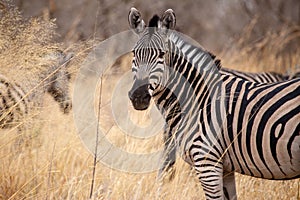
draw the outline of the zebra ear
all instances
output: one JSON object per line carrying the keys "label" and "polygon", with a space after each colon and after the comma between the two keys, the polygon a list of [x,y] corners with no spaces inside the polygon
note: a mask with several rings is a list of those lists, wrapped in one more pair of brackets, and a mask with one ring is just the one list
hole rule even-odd
{"label": "zebra ear", "polygon": [[144,30],[146,26],[145,27],[145,22],[141,19],[141,15],[139,11],[135,8],[133,6],[130,10],[128,17],[128,20],[130,28],[137,34],[139,34],[144,31]]}
{"label": "zebra ear", "polygon": [[165,11],[162,17],[161,22],[161,28],[168,29],[173,29],[171,30],[175,29],[176,23],[176,17],[174,11],[171,9],[169,9]]}

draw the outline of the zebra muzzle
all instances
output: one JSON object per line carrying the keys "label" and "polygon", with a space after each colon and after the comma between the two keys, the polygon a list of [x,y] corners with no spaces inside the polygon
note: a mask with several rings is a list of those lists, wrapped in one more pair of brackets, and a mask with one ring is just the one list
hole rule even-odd
{"label": "zebra muzzle", "polygon": [[148,84],[144,85],[143,85],[137,88],[132,88],[128,93],[129,99],[131,100],[133,107],[137,110],[146,110],[149,106],[151,97],[148,90]]}

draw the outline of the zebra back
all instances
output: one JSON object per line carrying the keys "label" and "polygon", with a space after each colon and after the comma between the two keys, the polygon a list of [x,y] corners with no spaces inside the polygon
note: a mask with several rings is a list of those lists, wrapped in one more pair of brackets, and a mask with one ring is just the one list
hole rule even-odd
{"label": "zebra back", "polygon": [[287,80],[287,77],[281,74],[274,72],[262,72],[258,73],[242,72],[242,71],[225,68],[221,68],[220,73],[223,75],[231,75],[242,79],[247,81],[261,83],[273,83],[282,81]]}

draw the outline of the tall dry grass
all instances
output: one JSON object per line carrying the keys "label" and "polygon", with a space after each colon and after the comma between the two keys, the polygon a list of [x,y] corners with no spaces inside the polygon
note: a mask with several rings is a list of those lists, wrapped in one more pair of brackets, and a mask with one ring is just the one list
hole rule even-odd
{"label": "tall dry grass", "polygon": [[[72,115],[63,115],[59,110],[58,105],[47,95],[44,100],[44,108],[39,110],[41,118],[33,119],[33,123],[40,125],[38,130],[33,129],[29,130],[34,136],[38,131],[38,137],[34,137],[30,143],[17,153],[13,151],[15,144],[16,129],[0,130],[0,199],[52,199],[88,199],[91,185],[93,164],[93,156],[87,150],[78,135]],[[95,186],[92,199],[156,199],[158,188],[156,180],[156,172],[140,174],[135,174],[117,171],[99,162],[96,167]],[[126,57],[115,68],[114,72],[104,77],[102,103],[100,123],[109,140],[116,146],[132,152],[150,152],[162,148],[162,134],[146,140],[140,140],[124,135],[118,128],[113,120],[109,100],[115,85],[121,76],[130,69],[130,58]],[[236,175],[238,199],[300,199],[300,180],[284,181],[272,181],[253,178],[240,175]],[[173,182],[165,183],[161,191],[161,199],[204,199],[204,194],[198,182],[187,164],[178,158],[176,165],[176,170]],[[223,63],[227,66],[242,66],[239,70],[259,71],[266,70],[265,66],[276,66],[275,71],[284,71],[285,67],[277,70],[277,66],[283,67],[285,63],[272,54],[266,54],[256,42],[251,48],[251,44],[243,51],[230,49],[230,56],[224,55]],[[149,112],[136,112],[128,105],[133,122],[142,125],[149,120]],[[292,62],[289,66],[299,65],[298,50],[290,55]],[[277,37],[270,36],[262,40],[275,41]],[[266,51],[272,52],[273,47]],[[17,57],[22,60],[22,54]]]}

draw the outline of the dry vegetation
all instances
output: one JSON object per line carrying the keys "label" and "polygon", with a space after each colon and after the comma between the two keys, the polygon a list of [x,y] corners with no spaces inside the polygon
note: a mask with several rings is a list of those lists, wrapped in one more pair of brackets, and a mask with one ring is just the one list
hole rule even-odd
{"label": "dry vegetation", "polygon": [[[93,165],[93,156],[87,150],[78,135],[72,115],[63,115],[59,110],[58,105],[47,95],[44,100],[44,108],[39,112],[40,117],[34,121],[41,128],[30,130],[32,135],[38,135],[20,152],[13,151],[15,146],[16,129],[0,130],[0,199],[89,199]],[[238,45],[224,50],[222,54],[223,62],[226,67],[235,66],[244,66],[239,70],[254,71],[262,71],[273,65],[272,70],[285,72],[287,66],[292,67],[300,64],[299,59],[299,38],[300,30],[298,26],[283,27],[280,31],[271,32],[259,41],[249,42],[252,31],[256,21],[254,20],[244,31],[245,35],[238,41]],[[24,60],[28,61],[27,66],[31,66],[32,56],[25,53],[29,52],[41,53],[38,49],[45,49],[44,46],[30,46],[40,39],[48,45],[53,38],[38,38],[36,34],[41,31],[45,34],[52,33],[54,25],[52,21],[45,22],[34,19],[24,22],[21,15],[11,15],[6,21],[0,20],[0,46],[1,70],[13,72],[20,76],[20,71],[8,68],[14,64],[24,64]],[[158,185],[156,181],[156,173],[135,174],[116,171],[98,161],[95,176],[95,185],[92,199],[155,199],[158,191]],[[114,123],[109,102],[115,85],[119,79],[130,68],[130,59],[127,57],[115,66],[114,72],[104,77],[101,117],[100,124],[109,139],[114,145],[132,152],[150,152],[162,148],[162,134],[146,140],[135,139],[123,134]],[[237,175],[237,190],[239,199],[300,199],[300,180],[284,181],[272,181],[252,178],[247,176]],[[195,179],[189,167],[182,160],[178,158],[174,180],[164,185],[161,192],[161,199],[204,199],[203,191]],[[128,106],[133,120],[140,124],[146,123],[149,117],[148,112],[138,113]],[[80,44],[73,44],[70,50],[76,50],[78,58],[88,49]],[[61,44],[51,43],[50,48],[55,48]],[[78,69],[78,65],[74,65],[74,74]],[[284,51],[288,48],[293,48],[292,52]],[[16,23],[23,26],[16,29]],[[14,38],[15,34],[24,38]]]}
{"label": "dry vegetation", "polygon": [[300,26],[295,24],[281,27],[278,31],[270,30],[266,32],[264,37],[257,38],[253,39],[254,31],[259,25],[257,17],[252,20],[249,25],[247,25],[241,33],[242,37],[239,37],[234,45],[223,49],[221,55],[223,63],[223,66],[229,67],[245,71],[253,72],[268,71],[273,71],[285,74],[293,73],[299,70],[299,66],[300,58],[299,60],[300,51],[299,47],[300,41]]}

